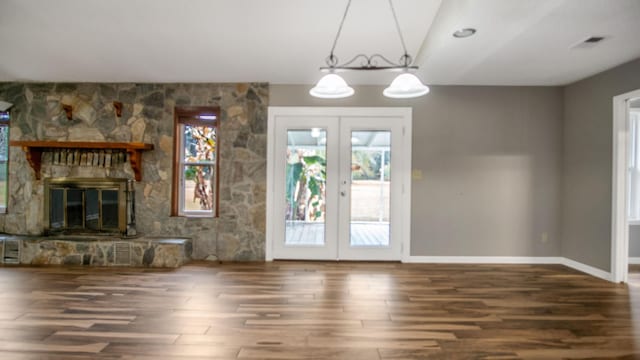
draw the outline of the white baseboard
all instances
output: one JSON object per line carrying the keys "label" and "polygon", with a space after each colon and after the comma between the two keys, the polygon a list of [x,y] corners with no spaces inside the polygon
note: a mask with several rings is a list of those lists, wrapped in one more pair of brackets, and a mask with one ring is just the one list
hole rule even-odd
{"label": "white baseboard", "polygon": [[521,257],[499,256],[410,256],[402,262],[409,263],[442,263],[465,264],[557,264],[561,263],[562,257]]}
{"label": "white baseboard", "polygon": [[629,264],[640,264],[640,257],[631,257],[627,260],[629,260]]}
{"label": "white baseboard", "polygon": [[[611,281],[612,278],[610,273],[594,267],[563,257],[520,257],[498,256],[410,256],[402,261],[406,263],[437,263],[460,264],[560,264],[596,277],[609,281]],[[633,263],[636,259],[640,265],[640,258],[630,258],[628,262]]]}
{"label": "white baseboard", "polygon": [[576,261],[566,258],[562,258],[561,264],[574,269],[588,274],[608,281],[612,281],[611,273]]}

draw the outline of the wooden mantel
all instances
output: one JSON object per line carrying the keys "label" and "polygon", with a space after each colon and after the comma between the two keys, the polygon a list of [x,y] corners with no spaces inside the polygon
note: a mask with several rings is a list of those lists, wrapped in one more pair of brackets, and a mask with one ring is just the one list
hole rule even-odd
{"label": "wooden mantel", "polygon": [[24,150],[27,160],[35,172],[36,179],[40,180],[41,158],[43,150],[48,149],[60,148],[65,149],[78,149],[101,150],[107,149],[118,150],[125,150],[129,156],[130,163],[135,176],[136,181],[142,180],[142,152],[146,150],[153,150],[153,144],[126,142],[89,142],[67,141],[17,141],[11,140],[9,146],[20,146]]}

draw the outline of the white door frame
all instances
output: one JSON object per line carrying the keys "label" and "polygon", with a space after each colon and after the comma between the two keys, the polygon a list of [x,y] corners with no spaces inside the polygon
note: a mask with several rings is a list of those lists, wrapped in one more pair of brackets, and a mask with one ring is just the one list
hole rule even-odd
{"label": "white door frame", "polygon": [[280,221],[282,217],[274,213],[275,203],[274,195],[275,191],[275,142],[276,137],[275,122],[277,117],[306,116],[322,117],[326,116],[345,117],[386,117],[401,118],[409,124],[404,129],[404,140],[402,144],[403,162],[400,167],[402,182],[401,213],[397,215],[401,218],[401,227],[399,231],[401,248],[401,260],[405,261],[409,259],[411,224],[411,153],[412,135],[411,131],[412,111],[411,107],[289,107],[269,106],[268,111],[268,124],[267,153],[266,230],[265,261],[273,261],[273,249],[275,236],[274,231],[274,221]]}
{"label": "white door frame", "polygon": [[627,179],[629,135],[628,106],[629,99],[640,98],[640,89],[613,97],[613,138],[612,173],[612,220],[611,281],[616,282],[626,282],[628,277],[629,243],[629,237],[627,213],[629,186]]}

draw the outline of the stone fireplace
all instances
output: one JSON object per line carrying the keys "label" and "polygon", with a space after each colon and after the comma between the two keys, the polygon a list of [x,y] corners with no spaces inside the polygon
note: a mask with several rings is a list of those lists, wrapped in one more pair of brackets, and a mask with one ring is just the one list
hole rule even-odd
{"label": "stone fireplace", "polygon": [[[0,215],[0,231],[8,236],[34,238],[34,245],[24,247],[22,264],[78,263],[78,257],[90,256],[90,265],[109,265],[109,254],[113,253],[113,243],[120,242],[122,235],[103,236],[65,235],[60,229],[53,235],[47,214],[46,225],[50,236],[45,236],[44,182],[48,178],[76,177],[93,178],[126,178],[135,180],[135,221],[136,237],[125,240],[132,243],[131,264],[155,266],[171,263],[161,253],[158,242],[163,239],[190,239],[195,260],[210,257],[231,261],[264,260],[265,245],[267,121],[269,98],[269,85],[265,83],[193,83],[48,83],[15,82],[0,84],[0,98],[15,105],[11,110],[7,213]],[[220,125],[219,214],[216,218],[171,216],[171,201],[173,190],[174,106],[220,106]],[[68,246],[69,254],[54,253],[53,241]],[[93,252],[99,243],[105,243],[105,252]],[[72,106],[72,113],[68,115],[63,106]],[[121,111],[115,108],[115,103],[121,103]],[[37,239],[43,247],[35,249]],[[153,146],[137,148],[136,144]],[[155,246],[155,257],[149,254]],[[111,152],[110,163],[105,160]]]}
{"label": "stone fireplace", "polygon": [[47,178],[44,182],[44,230],[46,235],[72,234],[93,235],[118,235],[122,237],[136,236],[135,219],[135,193],[132,180],[124,178],[65,178]]}

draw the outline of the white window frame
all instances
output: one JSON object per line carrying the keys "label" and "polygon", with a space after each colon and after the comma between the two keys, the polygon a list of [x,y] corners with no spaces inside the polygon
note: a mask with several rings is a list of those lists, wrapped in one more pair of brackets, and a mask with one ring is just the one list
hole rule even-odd
{"label": "white window frame", "polygon": [[628,169],[629,195],[627,211],[628,217],[628,223],[631,225],[640,225],[640,109],[629,109],[629,148]]}

